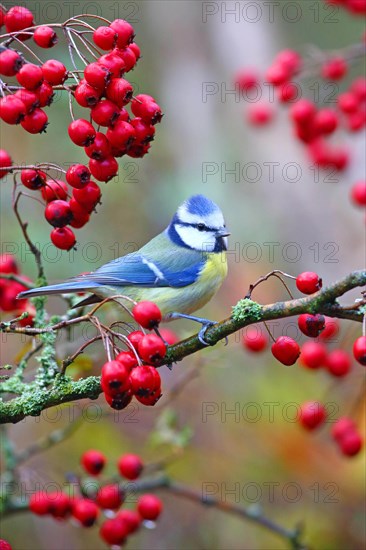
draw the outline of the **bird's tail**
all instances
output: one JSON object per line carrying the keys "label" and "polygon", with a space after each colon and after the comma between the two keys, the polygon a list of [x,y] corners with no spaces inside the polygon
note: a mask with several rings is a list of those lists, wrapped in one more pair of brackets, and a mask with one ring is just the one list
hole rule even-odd
{"label": "bird's tail", "polygon": [[40,287],[25,291],[21,292],[17,297],[19,299],[28,298],[45,295],[66,294],[86,291],[90,291],[98,285],[95,283],[84,281],[69,281],[62,283],[48,286]]}

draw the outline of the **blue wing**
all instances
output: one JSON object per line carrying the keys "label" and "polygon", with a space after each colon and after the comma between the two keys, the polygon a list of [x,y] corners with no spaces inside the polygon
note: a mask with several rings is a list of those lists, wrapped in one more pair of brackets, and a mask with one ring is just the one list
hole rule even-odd
{"label": "blue wing", "polygon": [[140,253],[133,253],[108,263],[92,273],[71,279],[76,282],[86,282],[95,284],[97,286],[103,285],[115,287],[136,285],[147,287],[183,287],[194,283],[197,279],[205,263],[201,255],[195,256],[193,261],[192,257],[189,258],[189,266],[186,262],[177,262],[175,257],[169,266],[164,261],[153,260]]}

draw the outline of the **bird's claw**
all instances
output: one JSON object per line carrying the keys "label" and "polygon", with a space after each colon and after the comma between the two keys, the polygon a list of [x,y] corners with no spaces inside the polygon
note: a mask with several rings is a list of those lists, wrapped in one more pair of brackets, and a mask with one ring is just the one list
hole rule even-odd
{"label": "bird's claw", "polygon": [[211,344],[207,342],[204,338],[207,329],[216,324],[218,324],[214,321],[208,321],[204,323],[198,334],[198,338],[201,343],[205,346],[210,346]]}

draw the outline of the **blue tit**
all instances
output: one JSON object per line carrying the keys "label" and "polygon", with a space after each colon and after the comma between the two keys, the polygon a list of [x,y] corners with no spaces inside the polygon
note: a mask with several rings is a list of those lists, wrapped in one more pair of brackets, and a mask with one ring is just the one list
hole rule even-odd
{"label": "blue tit", "polygon": [[94,272],[78,276],[59,284],[37,288],[20,293],[18,298],[28,298],[41,295],[64,294],[80,292],[87,292],[93,294],[77,306],[92,304],[114,295],[124,295],[137,302],[147,300],[156,303],[162,312],[163,320],[167,321],[180,317],[188,318],[201,322],[205,330],[212,322],[189,315],[202,307],[214,296],[227,274],[227,264],[226,253],[229,233],[226,228],[222,212],[214,202],[202,195],[194,195],[185,201],[178,209],[167,228],[137,251],[107,263]]}

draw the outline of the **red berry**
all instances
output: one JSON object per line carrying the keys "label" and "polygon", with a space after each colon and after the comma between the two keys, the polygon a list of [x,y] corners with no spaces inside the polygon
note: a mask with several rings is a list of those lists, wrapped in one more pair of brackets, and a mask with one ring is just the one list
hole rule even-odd
{"label": "red berry", "polygon": [[359,336],[355,341],[353,347],[353,354],[356,360],[362,365],[366,366],[366,336]]}
{"label": "red berry", "polygon": [[117,33],[118,36],[117,41],[117,45],[119,48],[123,48],[129,45],[133,40],[135,35],[133,27],[126,21],[122,19],[116,19],[110,24],[110,28]]}
{"label": "red berry", "polygon": [[135,66],[137,61],[137,59],[133,49],[130,47],[128,47],[118,51],[118,55],[120,56],[124,63],[125,68],[123,72],[127,72],[131,71]]}
{"label": "red berry", "polygon": [[340,445],[342,453],[347,456],[354,456],[358,454],[361,449],[363,445],[363,441],[359,433],[355,431],[348,431],[342,438],[340,441]]}
{"label": "red berry", "polygon": [[48,222],[55,227],[64,227],[70,222],[72,218],[72,214],[69,203],[65,201],[61,200],[54,200],[47,204],[45,211],[45,217]]}
{"label": "red berry", "polygon": [[295,74],[300,70],[302,62],[301,57],[299,53],[291,49],[287,49],[282,51],[277,55],[275,59],[275,63],[284,66],[291,74],[291,75]]}
{"label": "red berry", "polygon": [[48,495],[50,506],[50,511],[51,515],[57,519],[64,519],[71,514],[72,506],[72,502],[69,496],[61,492],[57,491]]}
{"label": "red berry", "polygon": [[99,489],[96,497],[96,501],[99,506],[104,509],[114,510],[118,509],[124,500],[124,496],[123,492],[117,484],[112,484],[110,485],[105,485]]}
{"label": "red berry", "polygon": [[366,122],[366,111],[362,109],[362,111],[353,112],[348,114],[347,126],[350,131],[355,132],[359,131],[361,129],[365,126]]}
{"label": "red berry", "polygon": [[118,36],[117,32],[110,27],[106,26],[99,26],[93,34],[93,40],[96,45],[103,50],[109,50],[113,49],[116,44]]}
{"label": "red berry", "polygon": [[106,463],[106,458],[104,454],[97,450],[91,449],[83,453],[81,457],[81,463],[86,472],[87,472],[91,475],[96,476],[100,474],[104,467]]}
{"label": "red berry", "polygon": [[141,340],[144,336],[144,333],[141,331],[137,330],[128,334],[127,338],[135,349],[137,350],[138,345]]}
{"label": "red berry", "polygon": [[20,85],[29,90],[33,90],[39,87],[42,83],[43,79],[43,75],[42,68],[36,65],[29,63],[25,63],[17,73],[16,78]]}
{"label": "red berry", "polygon": [[106,136],[101,132],[97,132],[93,143],[88,146],[84,148],[85,152],[89,158],[92,158],[96,160],[102,160],[106,158],[111,155],[111,149],[110,144]]}
{"label": "red berry", "polygon": [[84,226],[90,220],[90,216],[87,210],[83,206],[78,203],[74,197],[72,197],[69,202],[70,207],[72,214],[72,219],[70,222],[70,226],[74,228],[80,228]]}
{"label": "red berry", "polygon": [[316,112],[316,108],[313,102],[309,100],[305,99],[301,99],[293,105],[290,111],[290,115],[294,122],[301,125],[306,124],[313,118]]}
{"label": "red berry", "polygon": [[325,319],[323,315],[319,314],[312,315],[306,313],[300,315],[298,319],[298,325],[302,333],[309,337],[315,338],[318,337],[321,332],[325,326]]}
{"label": "red berry", "polygon": [[53,101],[54,93],[53,88],[51,84],[45,81],[44,80],[42,84],[41,85],[35,92],[39,101],[39,107],[43,107],[51,105],[52,101]]}
{"label": "red berry", "polygon": [[6,49],[0,53],[0,74],[6,76],[15,76],[24,64],[24,59],[20,56],[18,52],[10,49]]}
{"label": "red berry", "polygon": [[50,179],[46,181],[44,188],[42,186],[42,197],[46,202],[50,202],[56,200],[66,200],[67,196],[67,187],[66,183],[61,180],[54,180]]}
{"label": "red berry", "polygon": [[137,505],[137,509],[139,513],[143,519],[153,521],[157,519],[161,513],[163,508],[162,502],[159,498],[152,494],[143,494],[138,500]]}
{"label": "red berry", "polygon": [[351,369],[351,361],[350,357],[346,351],[340,349],[336,349],[329,353],[326,362],[326,366],[329,372],[333,375],[339,377],[345,376]]}
{"label": "red berry", "polygon": [[123,520],[127,525],[129,530],[129,534],[131,534],[136,531],[139,527],[141,523],[141,518],[139,514],[135,511],[133,510],[125,509],[117,513],[117,518]]}
{"label": "red berry", "polygon": [[101,65],[109,70],[111,74],[111,78],[120,78],[125,71],[125,63],[121,56],[116,52],[118,51],[114,50],[113,51],[100,57],[98,61]]}
{"label": "red berry", "polygon": [[70,138],[76,145],[83,146],[88,146],[94,141],[96,133],[95,129],[91,123],[84,119],[77,119],[70,124],[68,128],[68,133]]}
{"label": "red berry", "polygon": [[136,394],[135,396],[137,400],[138,401],[142,404],[146,406],[154,406],[160,399],[162,397],[161,388],[158,389],[150,392],[145,395]]}
{"label": "red berry", "polygon": [[79,521],[82,526],[86,527],[90,527],[94,525],[99,514],[99,509],[97,505],[92,500],[84,498],[79,498],[74,501],[72,505],[72,515],[75,519]]}
{"label": "red berry", "polygon": [[74,96],[77,103],[83,107],[92,107],[96,105],[100,99],[101,95],[102,95],[102,91],[97,89],[93,87],[83,78],[77,86],[74,93]]}
{"label": "red berry", "polygon": [[256,70],[249,69],[245,69],[238,72],[235,77],[235,83],[239,88],[240,91],[247,91],[252,89],[259,84],[259,79]]}
{"label": "red berry", "polygon": [[[4,20],[6,28],[7,33],[11,33],[25,29],[34,25],[33,15],[31,11],[25,7],[19,6],[13,6],[5,15]],[[25,40],[31,36],[26,34],[21,34],[16,37],[21,40]]]}
{"label": "red berry", "polygon": [[25,299],[23,300],[16,300],[19,293],[25,290],[29,290],[23,284],[16,282],[11,282],[3,287],[0,297],[1,297],[1,308],[5,311],[14,311],[20,308],[27,303]]}
{"label": "red berry", "polygon": [[66,226],[62,228],[56,228],[51,232],[50,237],[53,244],[58,248],[62,250],[69,250],[74,247],[76,243],[76,239],[74,234],[72,230]]}
{"label": "red berry", "polygon": [[121,476],[122,476],[129,480],[133,480],[137,479],[140,475],[143,469],[143,463],[141,459],[138,455],[132,454],[127,454],[120,457],[118,461],[117,466]]}
{"label": "red berry", "polygon": [[109,545],[116,546],[120,546],[124,544],[124,542],[130,531],[127,522],[123,521],[117,517],[116,518],[108,519],[103,523],[100,529],[100,537]]}
{"label": "red berry", "polygon": [[289,337],[285,336],[281,336],[273,343],[271,349],[272,353],[276,359],[285,365],[288,366],[295,364],[297,360],[301,353],[300,348],[296,341]]}
{"label": "red berry", "polygon": [[326,416],[326,412],[325,407],[320,403],[315,401],[311,401],[303,404],[300,409],[300,416],[299,420],[302,425],[307,429],[312,430],[324,423]]}
{"label": "red berry", "polygon": [[128,368],[129,372],[135,367],[136,367],[138,363],[136,357],[134,353],[129,351],[122,351],[117,355],[116,360],[124,365]]}
{"label": "red berry", "polygon": [[316,273],[312,272],[302,272],[296,279],[296,285],[299,291],[305,294],[312,294],[316,292],[322,288],[322,280]]}
{"label": "red berry", "polygon": [[262,102],[262,103],[253,104],[249,106],[247,114],[249,123],[255,126],[260,126],[265,125],[273,119],[274,115],[274,111],[271,105]]}
{"label": "red berry", "polygon": [[138,345],[138,353],[142,360],[148,363],[153,364],[159,364],[165,355],[166,353],[166,346],[161,338],[155,334],[147,334],[149,335],[144,335]]}
{"label": "red berry", "polygon": [[92,108],[91,112],[91,116],[94,122],[99,125],[108,127],[113,125],[117,120],[120,114],[120,110],[118,106],[114,103],[108,99],[105,99],[100,101]]}
{"label": "red berry", "polygon": [[278,97],[281,102],[285,103],[290,102],[297,99],[299,94],[299,86],[291,82],[287,82],[278,87]]}
{"label": "red berry", "polygon": [[[169,329],[164,328],[160,328],[159,331],[161,336],[167,344],[171,346],[175,344],[179,341],[177,334],[173,331]],[[129,335],[129,339],[130,337],[132,335]]]}
{"label": "red berry", "polygon": [[46,113],[40,108],[36,108],[32,113],[26,115],[21,121],[21,125],[23,129],[32,134],[36,134],[40,133],[45,132],[48,124],[48,117]]}
{"label": "red berry", "polygon": [[258,327],[248,327],[245,332],[242,339],[242,343],[243,347],[249,351],[256,352],[262,351],[267,347],[268,343],[268,338],[264,332]]}
{"label": "red berry", "polygon": [[129,123],[124,121],[118,121],[113,128],[109,128],[106,134],[106,136],[111,145],[120,149],[127,150],[129,149],[136,138],[136,131],[133,126]]}
{"label": "red berry", "polygon": [[335,340],[337,339],[333,337],[338,335],[340,328],[339,321],[335,318],[325,317],[325,326],[324,330],[320,333],[319,338],[324,341]]}
{"label": "red berry", "polygon": [[[6,150],[2,149],[0,149],[0,168],[9,167],[12,165],[12,160],[10,156]],[[8,172],[9,171],[0,169],[0,179],[4,177]]]}
{"label": "red berry", "polygon": [[81,204],[90,213],[94,208],[100,201],[101,196],[101,192],[99,186],[95,182],[91,181],[82,189],[73,189],[73,196],[79,204]]}
{"label": "red berry", "polygon": [[23,102],[18,98],[12,95],[4,97],[0,99],[0,118],[5,122],[9,124],[19,124],[26,114],[26,108]]}
{"label": "red berry", "polygon": [[326,135],[330,134],[334,132],[338,125],[338,119],[337,115],[333,109],[325,108],[318,111],[315,116],[314,123],[317,130],[322,134]]}
{"label": "red berry", "polygon": [[50,59],[45,62],[42,67],[43,75],[44,79],[51,85],[58,85],[63,84],[67,77],[67,70],[65,66],[58,60]]}
{"label": "red berry", "polygon": [[331,431],[332,436],[336,441],[340,442],[346,434],[351,431],[355,431],[356,427],[354,421],[347,417],[340,417],[333,425]]}
{"label": "red berry", "polygon": [[334,166],[336,169],[340,171],[345,169],[349,163],[349,155],[347,150],[346,149],[338,148],[339,149],[334,149],[332,155],[330,164]]}
{"label": "red berry", "polygon": [[348,68],[345,60],[341,57],[335,57],[324,63],[321,71],[323,78],[331,80],[338,80],[342,78],[346,73]]}
{"label": "red berry", "polygon": [[90,172],[87,166],[80,164],[74,164],[67,170],[66,175],[66,179],[69,185],[77,189],[81,189],[89,183],[90,179]]}
{"label": "red berry", "polygon": [[155,396],[155,392],[160,392],[161,384],[161,379],[159,374],[156,368],[152,366],[148,365],[142,365],[136,367],[131,371],[129,379],[131,387],[132,392],[138,397],[149,397],[152,392]]}
{"label": "red berry", "polygon": [[3,539],[0,539],[0,550],[12,550],[12,548],[11,544],[7,541]]}
{"label": "red berry", "polygon": [[114,157],[111,155],[101,160],[91,159],[89,161],[89,168],[92,174],[98,181],[107,182],[117,175],[118,171],[118,163]]}
{"label": "red berry", "polygon": [[129,103],[132,97],[133,93],[133,88],[130,82],[122,78],[113,78],[108,85],[106,89],[106,94],[107,98],[114,102],[120,108],[124,106]]}
{"label": "red berry", "polygon": [[42,516],[50,513],[51,506],[50,505],[50,501],[46,492],[40,491],[32,494],[29,500],[29,508],[31,512],[37,515],[41,515]]}
{"label": "red berry", "polygon": [[360,180],[353,185],[351,189],[351,198],[355,205],[363,207],[366,206],[366,180]]}
{"label": "red berry", "polygon": [[103,91],[109,82],[111,78],[111,73],[108,68],[104,66],[97,62],[95,62],[88,65],[87,66],[84,71],[84,77],[88,84],[101,91]]}
{"label": "red berry", "polygon": [[305,342],[301,349],[300,362],[306,367],[312,369],[318,369],[324,365],[327,357],[327,352],[326,348],[324,344],[310,341]]}
{"label": "red berry", "polygon": [[39,170],[31,169],[24,169],[21,173],[21,181],[23,185],[29,189],[34,190],[40,189],[46,184],[47,176],[45,173]]}
{"label": "red berry", "polygon": [[160,107],[155,101],[146,98],[149,96],[147,96],[140,94],[133,98],[131,105],[131,109],[134,115],[140,117],[144,121],[150,124],[154,125],[160,122],[162,118],[162,112]]}
{"label": "red berry", "polygon": [[148,329],[152,329],[159,324],[162,318],[161,311],[155,303],[148,301],[141,301],[134,306],[132,310],[132,314],[136,322],[144,328]]}
{"label": "red berry", "polygon": [[366,78],[364,77],[357,77],[353,82],[351,86],[351,90],[357,97],[360,101],[365,101],[366,99]]}
{"label": "red berry", "polygon": [[345,92],[341,94],[337,97],[338,106],[342,112],[347,113],[351,113],[356,112],[359,106],[359,101],[356,95],[351,92]]}
{"label": "red berry", "polygon": [[44,48],[50,48],[57,44],[58,40],[57,36],[54,30],[50,27],[44,25],[39,27],[34,31],[33,38],[35,42],[39,47]]}
{"label": "red berry", "polygon": [[0,256],[0,273],[6,273],[11,274],[9,273],[17,274],[18,272],[18,268],[14,256],[10,254],[3,254],[1,255]]}
{"label": "red berry", "polygon": [[142,158],[148,153],[150,148],[151,148],[151,144],[149,143],[145,145],[135,144],[134,144],[128,149],[127,154],[129,156],[133,158]]}
{"label": "red berry", "polygon": [[267,70],[266,77],[266,81],[270,83],[275,86],[278,86],[287,82],[290,77],[290,71],[284,65],[278,64],[274,64]]}
{"label": "red berry", "polygon": [[21,100],[24,104],[26,109],[26,114],[29,114],[33,112],[35,108],[40,106],[40,101],[35,91],[31,91],[23,88],[18,90],[17,90],[14,95],[16,97]]}
{"label": "red berry", "polygon": [[135,131],[136,141],[136,145],[145,145],[154,139],[155,132],[155,128],[154,126],[143,121],[140,117],[136,117],[130,121],[131,127],[132,125]]}
{"label": "red berry", "polygon": [[135,57],[136,62],[140,59],[141,55],[141,51],[139,46],[134,42],[130,44],[128,49],[133,52],[133,53]]}
{"label": "red berry", "polygon": [[126,365],[121,362],[116,360],[112,361],[109,361],[104,364],[102,368],[101,375],[101,384],[103,391],[111,396],[116,396],[116,395],[124,393],[129,390],[130,386],[130,369]]}
{"label": "red berry", "polygon": [[107,402],[111,407],[112,408],[116,410],[121,410],[127,407],[131,401],[133,396],[132,392],[129,389],[127,392],[113,396],[109,395],[110,394],[105,394],[105,398]]}

